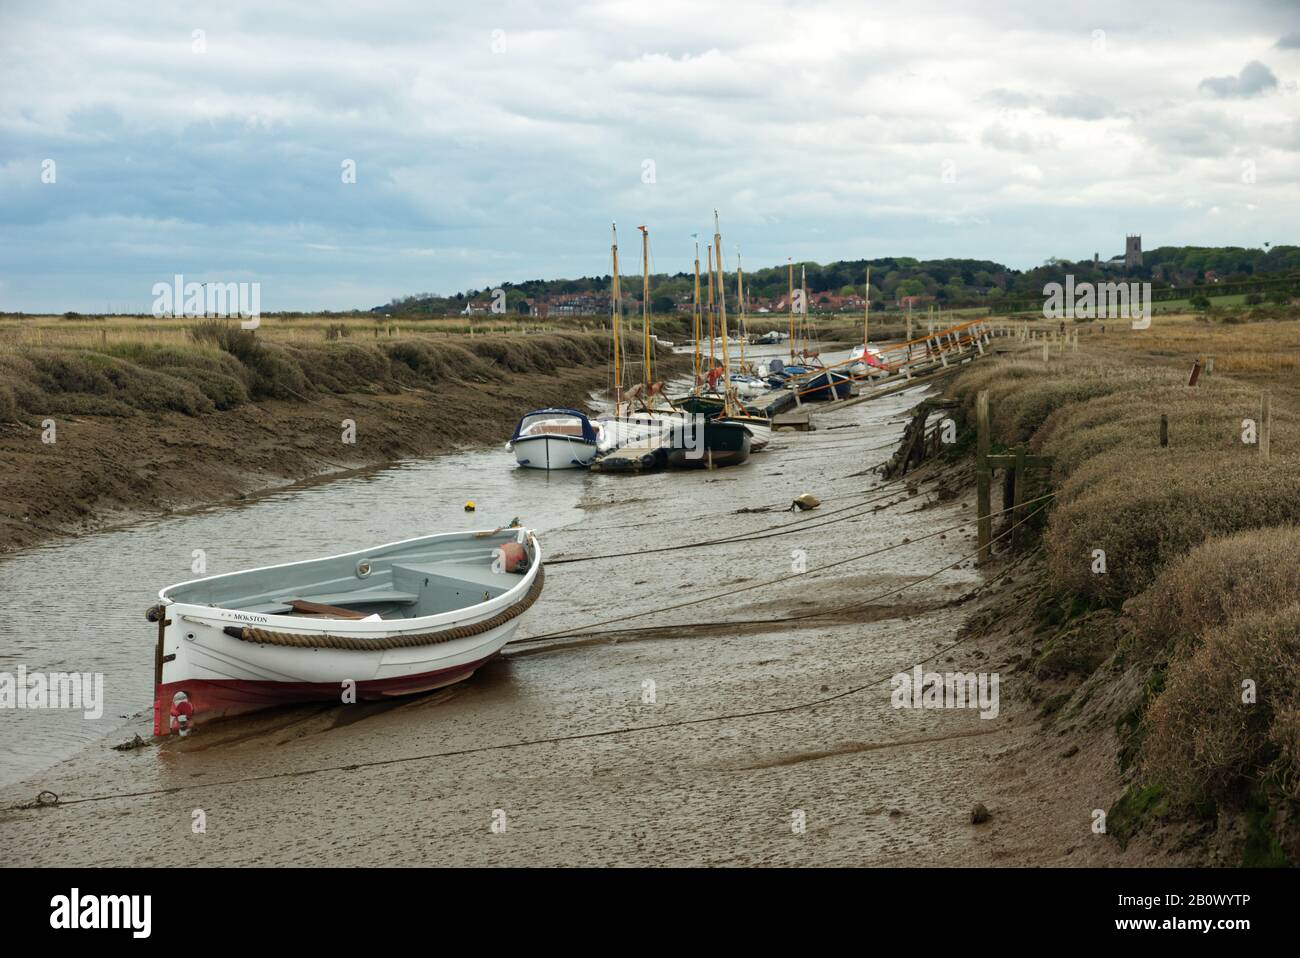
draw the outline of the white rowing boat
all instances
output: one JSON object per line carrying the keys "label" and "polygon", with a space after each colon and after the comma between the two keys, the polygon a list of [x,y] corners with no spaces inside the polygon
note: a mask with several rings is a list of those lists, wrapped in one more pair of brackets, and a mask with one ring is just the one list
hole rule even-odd
{"label": "white rowing boat", "polygon": [[524,615],[540,594],[543,583],[541,549],[533,532],[514,526],[497,530],[430,535],[330,557],[247,570],[189,581],[164,588],[148,617],[159,624],[155,670],[155,734],[167,734],[179,692],[181,713],[194,720],[236,714],[286,702],[316,699],[346,702],[424,692],[466,679],[510,640]]}

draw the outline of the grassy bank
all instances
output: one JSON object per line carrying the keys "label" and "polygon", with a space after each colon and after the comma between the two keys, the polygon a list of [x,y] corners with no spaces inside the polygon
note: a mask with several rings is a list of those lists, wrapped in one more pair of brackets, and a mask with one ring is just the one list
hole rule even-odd
{"label": "grassy bank", "polygon": [[[608,383],[609,337],[598,333],[562,332],[507,336],[419,336],[285,340],[219,323],[191,323],[176,343],[160,343],[145,335],[79,345],[8,345],[0,350],[0,458],[7,466],[0,478],[0,553],[145,515],[225,500],[316,475],[502,442],[522,412],[546,405],[582,406]],[[680,372],[688,361],[665,352],[660,355],[660,373]]]}
{"label": "grassy bank", "polygon": [[0,352],[0,421],[60,414],[128,417],[142,413],[172,411],[198,416],[264,399],[309,400],[324,394],[392,393],[411,388],[431,388],[466,382],[493,383],[521,374],[548,374],[565,367],[605,365],[609,349],[608,338],[596,334],[552,333],[529,336],[485,336],[449,338],[407,337],[366,342],[342,338],[309,342],[277,341],[217,320],[191,324],[178,344],[161,343],[145,338],[125,338],[103,343],[15,346]]}
{"label": "grassy bank", "polygon": [[[1035,671],[1056,681],[1054,699],[1043,712],[1082,714],[1101,705],[1116,730],[1129,789],[1110,811],[1110,833],[1125,841],[1158,821],[1212,823],[1223,834],[1239,824],[1234,850],[1244,864],[1300,863],[1300,489],[1300,400],[1293,370],[1300,322],[1223,326],[1192,321],[1083,337],[1083,348],[1042,361],[1041,347],[1021,347],[961,375],[950,388],[972,424],[975,396],[988,390],[995,448],[1026,443],[1031,451],[1055,457],[1047,487],[1055,496],[1040,528],[1041,586],[1034,629]],[[1263,388],[1272,399],[1271,457],[1265,459],[1250,439],[1247,420],[1258,421]],[[1187,387],[1192,361],[1214,354],[1215,373]],[[1169,446],[1160,446],[1162,415],[1168,419]]]}

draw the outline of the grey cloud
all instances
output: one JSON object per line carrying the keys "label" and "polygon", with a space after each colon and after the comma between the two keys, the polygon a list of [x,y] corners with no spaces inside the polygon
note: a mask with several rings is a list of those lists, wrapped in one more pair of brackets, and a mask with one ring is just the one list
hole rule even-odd
{"label": "grey cloud", "polygon": [[1300,49],[1300,31],[1297,31],[1280,38],[1275,45],[1279,49]]}
{"label": "grey cloud", "polygon": [[1049,96],[999,88],[990,91],[981,97],[981,101],[1002,109],[1038,109],[1048,114],[1068,119],[1098,120],[1115,114],[1114,104],[1102,97],[1084,91]]}
{"label": "grey cloud", "polygon": [[1038,137],[1027,132],[1011,130],[1001,123],[995,123],[985,128],[981,136],[981,141],[984,145],[1003,150],[1022,153],[1028,153],[1055,145],[1050,137]]}
{"label": "grey cloud", "polygon": [[1251,61],[1245,65],[1238,76],[1207,77],[1200,82],[1199,89],[1213,96],[1221,98],[1248,98],[1278,87],[1278,79],[1267,66],[1259,61]]}

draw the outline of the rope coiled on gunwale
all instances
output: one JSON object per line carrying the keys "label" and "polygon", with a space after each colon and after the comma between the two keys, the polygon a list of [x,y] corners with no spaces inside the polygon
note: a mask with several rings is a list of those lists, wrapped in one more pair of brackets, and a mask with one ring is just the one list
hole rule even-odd
{"label": "rope coiled on gunwale", "polygon": [[430,632],[372,638],[313,633],[292,633],[268,630],[249,626],[239,627],[227,627],[226,633],[241,640],[254,643],[304,648],[325,648],[364,651],[383,650],[436,644],[486,633],[516,618],[533,605],[541,595],[544,581],[544,568],[539,566],[535,580],[523,599],[508,608],[485,620],[468,625]]}

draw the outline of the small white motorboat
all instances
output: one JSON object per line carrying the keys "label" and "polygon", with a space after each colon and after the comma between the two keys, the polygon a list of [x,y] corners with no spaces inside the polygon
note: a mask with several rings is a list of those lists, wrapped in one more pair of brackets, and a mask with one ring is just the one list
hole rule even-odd
{"label": "small white motorboat", "polygon": [[748,399],[756,398],[771,391],[771,387],[765,380],[755,377],[737,373],[733,373],[729,378],[733,389],[741,398]]}
{"label": "small white motorboat", "polygon": [[887,375],[889,371],[882,359],[882,351],[874,347],[868,346],[863,346],[852,349],[849,355],[850,365],[846,368],[850,374],[857,377]]}
{"label": "small white motorboat", "polygon": [[163,588],[146,617],[159,624],[155,664],[155,734],[167,735],[178,707],[187,721],[227,716],[292,701],[323,700],[343,703],[419,693],[464,680],[505,646],[543,590],[542,552],[533,532],[513,525],[497,530],[429,535],[329,557],[212,576]]}
{"label": "small white motorboat", "polygon": [[563,408],[547,408],[531,411],[521,418],[506,448],[514,452],[518,465],[528,468],[555,470],[586,467],[597,453],[601,435],[601,427],[579,411]]}

